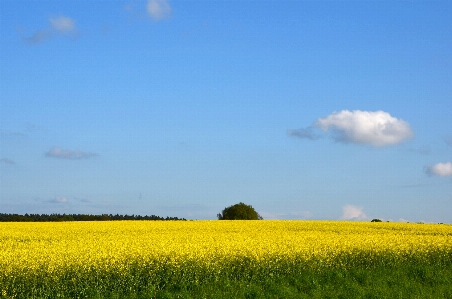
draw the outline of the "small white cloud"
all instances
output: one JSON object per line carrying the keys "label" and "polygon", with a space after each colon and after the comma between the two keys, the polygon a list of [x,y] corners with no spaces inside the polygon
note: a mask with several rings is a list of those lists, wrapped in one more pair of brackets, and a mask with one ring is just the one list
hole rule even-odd
{"label": "small white cloud", "polygon": [[424,169],[426,173],[430,175],[445,176],[452,176],[452,164],[451,162],[447,162],[445,163],[439,163],[432,165],[426,165]]}
{"label": "small white cloud", "polygon": [[146,7],[149,14],[154,20],[159,20],[167,18],[171,15],[171,10],[172,10],[167,0],[149,0]]}
{"label": "small white cloud", "polygon": [[62,149],[58,147],[53,147],[53,148],[46,152],[45,155],[47,157],[57,158],[68,159],[84,159],[94,157],[99,155],[97,153],[78,151],[80,150],[71,151],[73,150]]}
{"label": "small white cloud", "polygon": [[324,118],[319,118],[315,125],[327,132],[330,128],[333,130],[333,138],[338,142],[362,144],[366,144],[377,147],[395,144],[399,143],[412,136],[413,134],[408,123],[400,119],[393,117],[388,113],[383,111],[364,111],[356,110],[354,111],[344,110],[339,112],[335,112]]}
{"label": "small white cloud", "polygon": [[71,18],[63,16],[61,16],[59,17],[54,19],[50,19],[50,22],[53,28],[59,32],[63,33],[67,33],[75,30],[75,21]]}
{"label": "small white cloud", "polygon": [[363,220],[368,218],[366,214],[363,211],[363,207],[359,207],[352,205],[347,205],[342,208],[342,215],[341,219],[352,220]]}

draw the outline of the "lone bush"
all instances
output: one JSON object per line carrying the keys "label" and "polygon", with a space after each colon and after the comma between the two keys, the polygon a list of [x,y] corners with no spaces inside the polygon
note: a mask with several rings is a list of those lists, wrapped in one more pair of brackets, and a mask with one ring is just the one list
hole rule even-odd
{"label": "lone bush", "polygon": [[221,220],[263,220],[263,219],[254,209],[251,205],[247,205],[241,202],[240,203],[230,206],[226,208],[222,211],[222,213],[217,214],[218,219]]}

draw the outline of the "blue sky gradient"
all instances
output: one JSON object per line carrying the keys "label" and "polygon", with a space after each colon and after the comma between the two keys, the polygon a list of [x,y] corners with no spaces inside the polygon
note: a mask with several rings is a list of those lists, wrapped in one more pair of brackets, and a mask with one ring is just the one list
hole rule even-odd
{"label": "blue sky gradient", "polygon": [[0,213],[41,213],[134,214],[184,217],[188,219],[214,219],[223,208],[241,201],[252,205],[266,219],[336,219],[444,222],[452,223],[452,1],[130,1],[8,1],[1,1],[0,116]]}

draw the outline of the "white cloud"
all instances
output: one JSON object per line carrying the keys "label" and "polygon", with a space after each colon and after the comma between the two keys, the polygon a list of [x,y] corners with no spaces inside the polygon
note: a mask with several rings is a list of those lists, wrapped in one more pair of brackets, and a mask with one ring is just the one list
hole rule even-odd
{"label": "white cloud", "polygon": [[363,220],[368,218],[366,214],[363,211],[363,207],[359,207],[351,205],[347,205],[343,207],[342,208],[342,214],[341,219],[352,220]]}
{"label": "white cloud", "polygon": [[98,156],[98,154],[97,153],[78,151],[80,150],[71,151],[73,150],[62,149],[58,147],[53,147],[53,148],[46,152],[45,155],[47,157],[57,158],[68,159],[81,159],[93,157]]}
{"label": "white cloud", "polygon": [[333,138],[337,141],[347,143],[367,144],[378,147],[395,144],[399,143],[412,136],[413,134],[408,123],[400,119],[393,117],[388,113],[383,111],[364,111],[356,110],[352,111],[344,110],[339,112],[335,112],[324,118],[319,118],[315,125],[327,132],[330,128],[333,130]]}
{"label": "white cloud", "polygon": [[171,8],[167,0],[149,0],[147,4],[147,11],[151,17],[155,20],[159,20],[164,19],[170,16],[171,12]]}
{"label": "white cloud", "polygon": [[439,163],[432,165],[428,165],[424,168],[426,173],[431,175],[444,176],[452,176],[452,164],[451,162],[447,162],[445,163]]}
{"label": "white cloud", "polygon": [[63,33],[67,33],[75,30],[75,21],[71,18],[63,16],[61,16],[59,17],[54,19],[50,19],[50,22],[53,28],[59,32]]}

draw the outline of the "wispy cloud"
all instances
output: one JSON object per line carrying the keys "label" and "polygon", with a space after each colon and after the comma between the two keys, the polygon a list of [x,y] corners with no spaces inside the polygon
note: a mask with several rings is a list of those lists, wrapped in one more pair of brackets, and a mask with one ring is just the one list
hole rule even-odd
{"label": "wispy cloud", "polygon": [[302,139],[315,140],[320,138],[321,136],[317,133],[315,131],[313,127],[307,127],[309,128],[291,129],[287,130],[287,134],[290,136]]}
{"label": "wispy cloud", "polygon": [[0,162],[5,164],[14,165],[16,164],[15,161],[12,160],[8,158],[2,158],[1,160],[0,158]]}
{"label": "wispy cloud", "polygon": [[41,30],[35,32],[33,35],[23,38],[27,43],[32,44],[37,44],[54,37],[58,35],[70,35],[75,34],[77,29],[75,24],[75,20],[69,17],[65,16],[60,16],[55,18],[49,18],[49,26]]}
{"label": "wispy cloud", "polygon": [[19,132],[12,132],[4,131],[0,130],[0,139],[5,140],[23,140],[28,137],[26,134]]}
{"label": "wispy cloud", "polygon": [[431,150],[430,147],[426,146],[422,146],[424,147],[420,147],[416,149],[410,149],[409,151],[413,153],[416,153],[422,155],[429,155],[431,154]]}
{"label": "wispy cloud", "polygon": [[149,0],[146,7],[148,14],[155,20],[161,20],[170,17],[172,9],[167,0]]}
{"label": "wispy cloud", "polygon": [[277,213],[261,211],[257,211],[263,218],[267,220],[274,219],[308,219],[313,217],[313,214],[309,211],[294,211],[287,213]]}
{"label": "wispy cloud", "polygon": [[450,162],[447,162],[443,163],[439,163],[432,165],[427,165],[424,167],[424,171],[428,174],[430,175],[443,176],[452,176],[452,163]]}
{"label": "wispy cloud", "polygon": [[52,34],[51,34],[50,30],[46,29],[35,32],[33,35],[24,38],[25,41],[30,44],[37,44],[42,42],[50,38]]}
{"label": "wispy cloud", "polygon": [[74,150],[62,149],[59,147],[54,147],[45,153],[46,158],[47,157],[55,158],[68,159],[74,160],[79,159],[84,159],[94,157],[99,155],[96,153],[89,152],[85,152],[78,150]]}
{"label": "wispy cloud", "polygon": [[431,185],[431,183],[414,183],[412,184],[407,184],[396,186],[399,188],[420,188]]}
{"label": "wispy cloud", "polygon": [[347,205],[342,207],[342,214],[341,219],[350,220],[363,220],[368,219],[367,215],[363,212],[363,207],[359,207],[352,205]]}
{"label": "wispy cloud", "polygon": [[365,144],[378,147],[397,144],[412,136],[413,134],[408,123],[400,119],[393,117],[388,113],[383,111],[363,111],[357,110],[353,111],[343,110],[342,111],[333,113],[324,118],[319,118],[314,125],[326,132],[331,129],[333,133],[332,138],[339,142],[361,144]]}
{"label": "wispy cloud", "polygon": [[64,33],[72,32],[76,29],[75,22],[72,18],[64,16],[61,16],[57,18],[51,18],[50,21],[52,28],[59,32]]}
{"label": "wispy cloud", "polygon": [[445,136],[444,138],[444,142],[445,141],[447,145],[452,146],[452,135],[448,135],[450,136]]}
{"label": "wispy cloud", "polygon": [[66,203],[69,201],[64,197],[56,197],[48,201],[51,203],[58,203],[56,204],[62,203]]}

